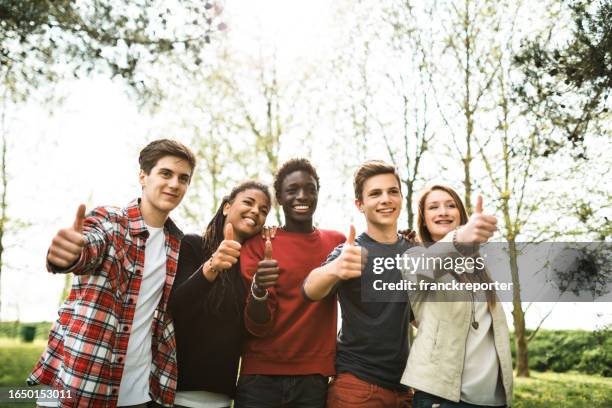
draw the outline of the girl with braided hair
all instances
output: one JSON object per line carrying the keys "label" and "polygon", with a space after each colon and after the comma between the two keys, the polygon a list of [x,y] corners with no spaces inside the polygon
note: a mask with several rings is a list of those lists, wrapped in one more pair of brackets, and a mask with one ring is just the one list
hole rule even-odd
{"label": "girl with braided hair", "polygon": [[177,344],[178,382],[175,406],[192,407],[229,407],[234,394],[241,348],[246,334],[243,321],[243,312],[247,293],[240,274],[239,260],[241,244],[251,237],[261,232],[270,208],[270,194],[267,186],[255,181],[247,181],[238,185],[222,201],[218,209],[202,235],[188,234],[182,239],[176,276],[169,302],[169,309],[174,320]]}

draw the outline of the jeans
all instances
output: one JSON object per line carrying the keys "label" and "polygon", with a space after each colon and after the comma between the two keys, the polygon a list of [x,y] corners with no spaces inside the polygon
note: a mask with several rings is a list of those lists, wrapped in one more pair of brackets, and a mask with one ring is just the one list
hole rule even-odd
{"label": "jeans", "polygon": [[[476,405],[461,401],[457,402],[450,401],[421,391],[416,391],[414,395],[413,408],[481,408],[484,407],[480,405]],[[486,407],[489,408],[494,408],[492,407]]]}
{"label": "jeans", "polygon": [[411,408],[412,396],[411,391],[398,391],[389,389],[372,384],[358,378],[350,373],[341,373],[334,378],[330,385],[328,394],[327,405],[328,408],[351,408],[355,407],[364,408]]}
{"label": "jeans", "polygon": [[234,408],[324,408],[325,406],[328,382],[328,378],[319,374],[305,375],[240,375],[238,382]]}

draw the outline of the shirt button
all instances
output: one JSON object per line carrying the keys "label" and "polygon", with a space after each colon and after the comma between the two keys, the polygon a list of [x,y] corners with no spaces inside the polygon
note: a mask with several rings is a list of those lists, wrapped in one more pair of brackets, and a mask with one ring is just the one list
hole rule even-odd
{"label": "shirt button", "polygon": [[133,302],[133,298],[128,298],[128,304],[132,304]]}
{"label": "shirt button", "polygon": [[127,332],[129,328],[127,325],[123,327],[123,331],[126,332]]}
{"label": "shirt button", "polygon": [[120,363],[123,362],[123,357],[120,357],[116,360]]}
{"label": "shirt button", "polygon": [[112,389],[112,394],[117,394],[117,389]]}

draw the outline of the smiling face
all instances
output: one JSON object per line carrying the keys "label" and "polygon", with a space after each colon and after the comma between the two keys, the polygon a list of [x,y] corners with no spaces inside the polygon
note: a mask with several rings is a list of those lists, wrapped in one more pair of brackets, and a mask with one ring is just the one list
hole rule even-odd
{"label": "smiling face", "polygon": [[430,234],[433,241],[435,242],[441,239],[460,225],[461,218],[458,206],[450,194],[442,190],[432,190],[427,196],[425,200],[424,211],[424,218],[426,227]]}
{"label": "smiling face", "polygon": [[283,180],[281,186],[281,190],[278,199],[285,215],[286,227],[289,230],[308,232],[312,229],[312,218],[317,206],[318,194],[317,184],[315,178],[307,172],[302,170],[298,170],[288,174]]}
{"label": "smiling face", "polygon": [[395,231],[397,227],[397,222],[402,206],[402,196],[399,184],[394,174],[387,173],[373,176],[365,180],[363,187],[362,200],[356,200],[356,204],[359,210],[365,215],[368,226],[368,230],[374,229],[382,231],[391,230]]}
{"label": "smiling face", "polygon": [[159,159],[155,165],[148,174],[141,170],[139,180],[142,187],[142,191],[141,208],[147,224],[153,226],[160,226],[171,211],[178,206],[184,196],[190,181],[192,169],[191,165],[185,160],[174,156],[166,156]]}
{"label": "smiling face", "polygon": [[260,189],[247,189],[237,194],[232,203],[226,203],[223,209],[223,214],[226,216],[225,223],[231,223],[234,230],[236,240],[242,242],[260,232],[265,222],[267,215],[270,210],[270,203],[267,196]]}

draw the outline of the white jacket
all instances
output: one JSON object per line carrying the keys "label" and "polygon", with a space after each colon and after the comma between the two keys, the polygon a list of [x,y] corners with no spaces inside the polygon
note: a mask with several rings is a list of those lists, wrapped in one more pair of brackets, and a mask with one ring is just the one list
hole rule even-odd
{"label": "white jacket", "polygon": [[[410,350],[407,366],[401,379],[401,383],[422,391],[456,402],[460,400],[462,374],[467,340],[472,318],[472,298],[468,292],[454,292],[452,296],[457,296],[460,301],[442,301],[449,298],[448,291],[410,291],[410,299],[418,330],[415,340]],[[502,305],[498,302],[491,312],[494,341],[500,368],[507,406],[511,406],[512,398],[513,373],[508,328]],[[443,245],[433,245],[428,248],[422,247],[412,247],[405,254],[419,257],[438,256],[443,257],[462,257],[452,244],[452,232],[442,240]],[[403,278],[415,282],[423,279],[427,281],[450,282],[455,279],[452,275],[438,270],[419,269],[416,274],[403,270]]]}

